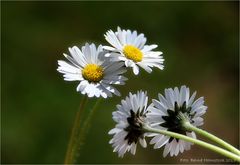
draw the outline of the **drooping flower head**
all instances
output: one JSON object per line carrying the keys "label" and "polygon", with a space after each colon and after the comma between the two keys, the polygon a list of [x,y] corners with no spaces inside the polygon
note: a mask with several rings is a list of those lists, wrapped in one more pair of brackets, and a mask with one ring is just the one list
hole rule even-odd
{"label": "drooping flower head", "polygon": [[120,94],[118,90],[112,86],[113,84],[124,85],[127,78],[121,75],[127,70],[123,67],[125,63],[119,62],[115,62],[109,61],[109,59],[105,57],[105,52],[100,44],[97,49],[94,44],[89,45],[87,42],[81,49],[75,46],[69,49],[70,55],[64,54],[64,55],[68,60],[69,62],[64,61],[60,60],[58,62],[58,66],[57,70],[61,73],[63,73],[64,80],[69,81],[81,81],[77,87],[77,91],[88,95],[88,97],[101,97],[105,98],[110,97],[114,94],[119,96]]}
{"label": "drooping flower head", "polygon": [[145,45],[147,39],[146,39],[142,33],[138,35],[136,31],[125,30],[121,30],[119,26],[116,32],[112,32],[114,31],[110,30],[104,35],[106,40],[112,45],[110,46],[104,46],[104,49],[109,50],[111,53],[108,54],[110,58],[114,61],[124,61],[126,67],[132,67],[135,75],[138,75],[139,71],[139,66],[141,67],[149,73],[152,72],[152,67],[156,67],[162,70],[164,66],[163,65],[164,58],[161,56],[162,52],[158,51],[152,51],[158,46],[156,45]]}
{"label": "drooping flower head", "polygon": [[129,93],[129,97],[128,95],[125,100],[122,100],[120,105],[117,105],[117,109],[113,114],[113,120],[117,123],[114,129],[110,130],[108,134],[114,134],[113,138],[111,139],[109,143],[113,145],[114,150],[112,151],[117,152],[118,152],[119,157],[123,157],[125,153],[129,151],[134,155],[136,151],[137,143],[139,142],[144,148],[148,145],[147,144],[144,137],[149,135],[143,131],[142,128],[142,123],[148,122],[146,120],[146,113],[148,98],[145,92],[140,91],[135,94]]}
{"label": "drooping flower head", "polygon": [[[176,87],[174,89],[170,88],[165,90],[165,97],[159,93],[159,100],[153,99],[152,104],[148,107],[149,113],[146,115],[151,122],[151,126],[156,128],[170,131],[188,136],[196,139],[196,136],[194,132],[190,132],[185,129],[182,124],[183,120],[186,120],[195,126],[200,126],[203,124],[203,120],[201,116],[206,112],[207,108],[204,104],[204,99],[205,98],[201,97],[194,101],[196,95],[195,91],[190,98],[190,90],[186,86],[182,86],[180,90]],[[159,134],[154,137],[150,142],[150,144],[155,144],[153,148],[160,148],[165,145],[163,155],[165,158],[169,152],[171,156],[177,156],[179,152],[183,152],[185,150],[189,150],[192,143],[191,143],[178,139]]]}

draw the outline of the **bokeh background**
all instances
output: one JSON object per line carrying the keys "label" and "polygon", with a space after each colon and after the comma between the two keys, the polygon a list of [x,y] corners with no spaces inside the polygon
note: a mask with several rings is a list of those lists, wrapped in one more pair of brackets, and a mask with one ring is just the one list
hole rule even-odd
{"label": "bokeh background", "polygon": [[79,163],[184,163],[183,159],[197,158],[224,159],[222,156],[195,145],[191,150],[173,158],[162,158],[163,149],[153,150],[152,145],[143,150],[139,145],[135,156],[128,154],[122,159],[112,152],[112,148],[108,143],[111,137],[106,134],[115,124],[111,118],[111,114],[115,109],[116,104],[130,92],[135,92],[141,89],[148,91],[149,98],[156,98],[158,93],[163,92],[164,88],[185,85],[189,86],[192,91],[198,90],[197,97],[204,96],[208,110],[204,117],[205,123],[202,128],[206,129],[237,147],[239,146],[239,56],[238,48],[239,26],[239,3],[235,2],[1,2],[1,116],[1,163],[63,163],[72,125],[82,95],[76,92],[77,82],[67,82],[63,81],[62,75],[56,71],[58,59],[64,59],[62,53],[68,53],[68,47],[76,45],[80,46],[87,42],[107,44],[102,35],[109,29],[116,30],[117,26],[134,30],[145,34],[149,44],[159,44],[158,50],[164,51],[165,67],[164,71],[155,69],[151,75],[142,70],[139,76],[134,76],[130,69],[127,75],[129,79],[126,85],[118,88],[122,92],[122,97],[114,97],[104,101],[93,116],[92,123],[79,157]]}

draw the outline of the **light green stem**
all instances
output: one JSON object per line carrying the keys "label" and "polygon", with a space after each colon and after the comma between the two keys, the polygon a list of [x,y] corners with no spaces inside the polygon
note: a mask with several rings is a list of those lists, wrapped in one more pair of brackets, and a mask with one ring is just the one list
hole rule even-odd
{"label": "light green stem", "polygon": [[78,144],[79,144],[78,139],[80,127],[80,120],[82,116],[82,113],[84,109],[85,105],[87,101],[87,96],[85,95],[82,99],[80,105],[80,106],[75,118],[74,124],[72,128],[71,136],[69,142],[65,159],[64,164],[74,164],[76,160],[77,156]]}
{"label": "light green stem", "polygon": [[172,137],[184,140],[198,145],[208,149],[225,156],[229,158],[238,162],[240,162],[240,156],[239,156],[221,148],[205,142],[200,140],[196,139],[180,134],[169,131],[163,130],[152,128],[151,127],[147,125],[143,125],[143,129],[147,132],[157,133]]}
{"label": "light green stem", "polygon": [[208,133],[208,132],[198,128],[194,126],[188,122],[184,122],[183,125],[184,128],[190,131],[194,131],[194,132],[198,133],[198,134],[208,138],[209,139],[219,144],[227,149],[232,152],[238,155],[240,155],[240,151],[228,143],[219,138],[212,134]]}

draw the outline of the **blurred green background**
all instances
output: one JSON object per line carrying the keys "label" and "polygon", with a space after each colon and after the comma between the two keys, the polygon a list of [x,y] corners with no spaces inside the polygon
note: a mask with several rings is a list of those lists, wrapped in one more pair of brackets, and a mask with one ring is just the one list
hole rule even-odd
{"label": "blurred green background", "polygon": [[196,158],[222,159],[222,156],[195,145],[191,150],[173,158],[162,158],[163,149],[153,150],[153,146],[143,149],[139,145],[135,156],[128,154],[122,159],[112,152],[112,147],[107,143],[111,138],[107,133],[115,124],[111,118],[111,114],[115,109],[116,104],[130,92],[135,92],[141,89],[146,90],[150,98],[156,98],[158,93],[163,92],[164,88],[185,85],[189,86],[192,92],[197,90],[197,97],[204,96],[208,110],[204,117],[205,123],[203,128],[226,140],[237,147],[239,143],[239,72],[238,41],[239,33],[238,2],[1,2],[1,96],[1,126],[2,130],[1,137],[1,163],[63,163],[72,125],[82,95],[76,92],[77,82],[68,82],[64,81],[61,74],[56,71],[58,59],[64,59],[62,53],[68,53],[68,47],[76,45],[80,46],[87,42],[107,44],[102,35],[109,29],[116,30],[117,26],[144,33],[148,40],[148,44],[159,44],[157,49],[164,52],[165,64],[165,69],[162,71],[155,69],[152,74],[148,74],[142,69],[139,76],[134,76],[130,69],[127,75],[129,79],[125,86],[117,87],[122,92],[122,97],[115,97],[102,101],[101,105],[93,117],[91,126],[79,158],[79,163],[182,163],[181,159]]}

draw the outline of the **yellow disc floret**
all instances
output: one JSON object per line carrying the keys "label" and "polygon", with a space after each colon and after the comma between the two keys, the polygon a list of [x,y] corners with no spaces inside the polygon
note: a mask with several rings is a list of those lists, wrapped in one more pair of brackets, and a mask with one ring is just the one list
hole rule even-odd
{"label": "yellow disc floret", "polygon": [[102,80],[103,76],[103,68],[101,66],[94,64],[90,64],[86,65],[82,71],[82,75],[84,78],[85,79],[89,81],[90,82],[98,82]]}
{"label": "yellow disc floret", "polygon": [[142,54],[141,50],[134,46],[130,45],[126,45],[123,50],[123,52],[126,58],[133,60],[134,62],[138,62],[142,61],[143,56],[143,52]]}

